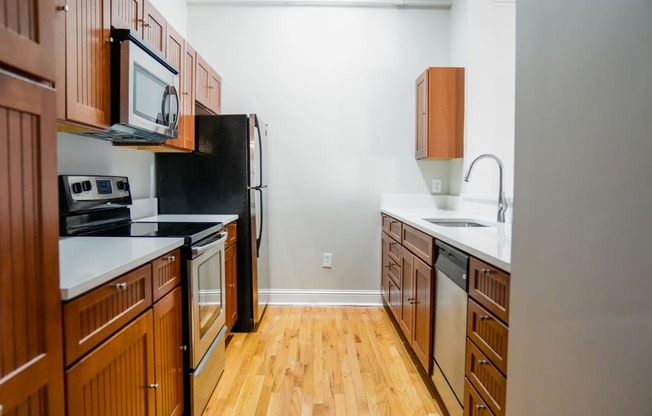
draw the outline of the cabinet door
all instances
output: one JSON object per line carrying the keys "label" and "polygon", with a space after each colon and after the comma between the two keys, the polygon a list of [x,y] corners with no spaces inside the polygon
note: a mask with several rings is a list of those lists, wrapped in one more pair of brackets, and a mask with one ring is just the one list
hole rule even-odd
{"label": "cabinet door", "polygon": [[54,91],[0,71],[0,178],[0,314],[0,402],[5,415],[63,415],[64,409],[62,338],[58,267],[58,208],[55,123],[54,110]]}
{"label": "cabinet door", "polygon": [[427,138],[428,134],[427,111],[428,85],[427,70],[418,77],[416,84],[416,158],[419,159],[427,157]]}
{"label": "cabinet door", "polygon": [[108,127],[110,122],[110,14],[109,1],[97,0],[77,0],[68,2],[69,11],[66,15],[66,66],[65,70],[66,100],[66,119],[73,121],[98,127]]}
{"label": "cabinet door", "polygon": [[68,414],[78,416],[101,415],[119,415],[142,416],[155,414],[155,388],[154,353],[153,312],[149,310],[86,356],[66,372]]}
{"label": "cabinet door", "polygon": [[405,335],[408,340],[413,340],[414,318],[414,307],[415,303],[414,294],[414,256],[407,250],[403,250],[402,254],[401,269],[401,288],[402,292],[401,311],[401,317],[399,324]]}
{"label": "cabinet door", "polygon": [[402,295],[401,290],[395,283],[392,279],[388,279],[388,299],[389,306],[397,322],[401,322],[401,309]]}
{"label": "cabinet door", "polygon": [[504,322],[508,324],[509,318],[510,283],[510,275],[496,268],[473,257],[470,258],[469,267],[470,278],[468,291],[470,296]]}
{"label": "cabinet door", "polygon": [[[178,138],[166,141],[166,145],[170,145],[181,149],[194,150],[194,120],[193,119],[192,131],[190,131],[189,118],[188,114],[189,108],[188,104],[190,97],[187,88],[189,87],[188,76],[188,69],[190,73],[190,84],[194,76],[194,49],[190,68],[186,64],[187,53],[185,49],[186,43],[182,37],[168,24],[167,37],[167,48],[166,59],[179,70],[179,110],[180,108],[178,131]],[[187,137],[190,132],[193,136],[192,138]],[[194,110],[194,101],[192,109]]]}
{"label": "cabinet door", "polygon": [[178,249],[158,258],[152,262],[152,276],[153,280],[152,287],[153,293],[152,300],[155,302],[181,283],[181,265],[180,250]]}
{"label": "cabinet door", "polygon": [[156,378],[156,411],[157,416],[173,416],[182,415],[184,409],[183,372],[182,305],[181,287],[177,287],[155,304],[153,309],[154,319]]}
{"label": "cabinet door", "polygon": [[130,29],[137,32],[142,38],[142,30],[143,6],[143,0],[111,0],[111,25],[116,28],[125,29]]}
{"label": "cabinet door", "polygon": [[148,0],[144,0],[142,28],[143,38],[148,44],[164,56],[166,53],[167,29],[167,22],[157,9]]}
{"label": "cabinet door", "polygon": [[209,87],[210,85],[211,69],[207,62],[203,59],[199,53],[196,53],[196,71],[195,98],[197,102],[206,108],[210,108],[210,91]]}
{"label": "cabinet door", "polygon": [[434,294],[434,276],[433,269],[418,258],[414,257],[414,264],[415,283],[414,292],[415,296],[414,329],[414,336],[412,344],[413,350],[426,371],[429,375],[432,361],[432,342]]}
{"label": "cabinet door", "polygon": [[211,68],[210,78],[209,83],[209,108],[213,113],[217,114],[221,114],[221,91],[222,81],[221,77],[215,70]]}
{"label": "cabinet door", "polygon": [[189,43],[185,41],[184,59],[180,81],[180,86],[181,108],[179,129],[181,136],[181,142],[180,147],[190,150],[195,150],[195,111],[196,53]]}
{"label": "cabinet door", "polygon": [[54,65],[52,66],[54,41],[53,32],[53,19],[56,12],[55,6],[51,0],[15,0],[13,1],[3,1],[0,10],[0,57],[0,63],[30,74],[39,79],[54,81],[55,77]]}
{"label": "cabinet door", "polygon": [[237,284],[237,245],[233,244],[225,250],[225,272],[226,294],[226,322],[227,330],[230,331],[238,318]]}
{"label": "cabinet door", "polygon": [[388,251],[389,245],[389,238],[385,232],[381,232],[382,237],[381,238],[381,282],[380,286],[382,298],[388,303],[388,292],[389,288],[388,283],[389,275],[388,277],[389,261]]}

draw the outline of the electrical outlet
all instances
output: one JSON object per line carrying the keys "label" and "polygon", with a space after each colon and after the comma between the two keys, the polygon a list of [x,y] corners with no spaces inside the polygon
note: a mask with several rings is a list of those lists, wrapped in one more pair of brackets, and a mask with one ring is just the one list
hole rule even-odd
{"label": "electrical outlet", "polygon": [[479,204],[480,203],[474,202],[472,203],[471,204],[471,210],[473,214],[479,214],[480,209]]}
{"label": "electrical outlet", "polygon": [[432,193],[441,193],[442,191],[442,183],[441,179],[433,179],[432,182]]}
{"label": "electrical outlet", "polygon": [[324,268],[331,268],[332,266],[332,253],[323,253],[323,257],[322,266]]}

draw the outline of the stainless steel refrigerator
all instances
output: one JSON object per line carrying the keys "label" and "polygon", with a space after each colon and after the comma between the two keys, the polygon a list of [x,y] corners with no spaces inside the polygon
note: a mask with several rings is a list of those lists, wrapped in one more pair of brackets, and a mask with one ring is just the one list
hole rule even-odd
{"label": "stainless steel refrigerator", "polygon": [[195,121],[196,151],[188,154],[160,153],[156,155],[156,167],[158,206],[159,214],[237,214],[237,248],[238,318],[233,331],[244,332],[251,331],[260,320],[268,302],[269,276],[267,196],[266,169],[267,127],[261,123],[256,115],[220,115],[216,116],[197,116]]}

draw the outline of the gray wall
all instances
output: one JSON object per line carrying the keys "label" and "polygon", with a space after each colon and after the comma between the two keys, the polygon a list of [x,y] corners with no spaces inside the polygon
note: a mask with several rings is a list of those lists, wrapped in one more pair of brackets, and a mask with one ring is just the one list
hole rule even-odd
{"label": "gray wall", "polygon": [[652,331],[651,179],[652,175],[652,8],[651,0],[589,0],[561,1],[521,0],[517,1],[515,197],[518,201],[513,224],[512,307],[510,327],[507,411],[508,416],[651,415]]}

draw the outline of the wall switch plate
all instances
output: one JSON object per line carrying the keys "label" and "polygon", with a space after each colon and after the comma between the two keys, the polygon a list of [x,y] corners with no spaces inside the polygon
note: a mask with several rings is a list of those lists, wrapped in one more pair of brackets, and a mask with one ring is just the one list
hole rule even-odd
{"label": "wall switch plate", "polygon": [[441,179],[433,179],[432,182],[432,193],[441,193],[442,191],[442,183]]}
{"label": "wall switch plate", "polygon": [[322,267],[325,268],[331,268],[332,266],[332,253],[323,253],[323,258]]}

